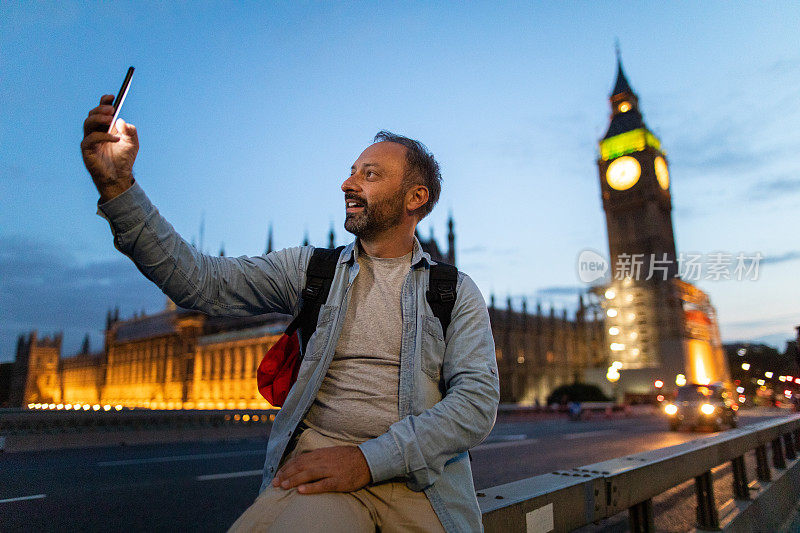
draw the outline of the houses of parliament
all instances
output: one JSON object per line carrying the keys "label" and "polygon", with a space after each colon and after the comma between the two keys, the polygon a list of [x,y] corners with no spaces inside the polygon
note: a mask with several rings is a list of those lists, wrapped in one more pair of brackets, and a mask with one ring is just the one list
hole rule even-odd
{"label": "houses of parliament", "polygon": [[[292,317],[278,313],[241,318],[215,317],[177,307],[168,300],[165,308],[159,313],[122,318],[118,310],[108,311],[103,349],[92,353],[87,339],[80,354],[61,358],[61,335],[42,338],[34,332],[18,337],[15,362],[0,364],[0,406],[18,407],[33,404],[106,405],[158,409],[270,408],[256,388],[256,368],[271,345],[277,341]],[[538,301],[529,308],[527,300],[515,309],[509,297],[503,308],[497,308],[493,294],[488,305],[500,376],[501,402],[530,404],[543,402],[557,386],[583,380],[608,385],[602,377],[607,366],[637,380],[627,382],[642,391],[655,380],[686,376],[693,382],[727,377],[713,308],[703,291],[679,279],[671,266],[670,279],[646,282],[619,277],[614,266],[611,279],[576,296],[576,312],[544,310]],[[616,82],[609,98],[611,109],[608,131],[599,141],[598,160],[601,199],[606,218],[611,265],[627,253],[675,260],[676,252],[672,224],[668,166],[658,138],[644,124],[636,93],[631,89],[618,58]],[[433,237],[418,240],[433,259],[457,265],[454,220],[449,216],[446,253]],[[328,246],[335,247],[335,237],[331,229]],[[271,230],[265,254],[272,252]]]}
{"label": "houses of parliament", "polygon": [[[8,393],[4,403],[12,407],[40,403],[48,404],[117,405],[134,408],[171,409],[271,408],[259,394],[256,384],[256,370],[264,354],[279,339],[292,316],[274,313],[242,318],[214,317],[177,307],[168,298],[166,308],[154,314],[121,318],[118,309],[107,313],[103,350],[91,352],[87,336],[80,354],[61,358],[62,336],[39,337],[36,331],[18,337],[15,362],[3,363]],[[544,397],[555,384],[572,381],[582,367],[595,362],[602,338],[602,326],[582,308],[572,320],[565,313],[543,313],[540,304],[533,313],[528,313],[526,304],[518,311],[495,308],[493,296],[490,311],[505,402]],[[452,217],[448,221],[448,247],[445,253],[432,236],[426,240],[416,234],[423,248],[435,260],[456,264],[454,223]],[[335,247],[334,235],[331,229],[328,246]],[[265,253],[273,251],[270,238]]]}

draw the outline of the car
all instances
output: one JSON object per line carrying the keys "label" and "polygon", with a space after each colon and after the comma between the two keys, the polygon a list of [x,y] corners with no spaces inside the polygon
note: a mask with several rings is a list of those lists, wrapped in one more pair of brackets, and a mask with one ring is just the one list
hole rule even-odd
{"label": "car", "polygon": [[720,431],[724,425],[735,429],[738,424],[736,411],[739,407],[733,402],[734,394],[726,387],[720,383],[707,385],[697,384],[688,384],[677,388],[673,402],[665,404],[664,411],[669,417],[669,429],[676,432],[684,425],[694,429],[702,427],[709,427],[714,431]]}

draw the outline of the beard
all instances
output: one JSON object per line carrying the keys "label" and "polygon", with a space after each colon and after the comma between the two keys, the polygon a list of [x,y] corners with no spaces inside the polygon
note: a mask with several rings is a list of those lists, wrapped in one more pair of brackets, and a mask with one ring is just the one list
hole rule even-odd
{"label": "beard", "polygon": [[364,240],[369,240],[400,223],[404,214],[404,207],[405,193],[401,191],[389,197],[366,204],[360,212],[346,213],[344,226],[347,231]]}

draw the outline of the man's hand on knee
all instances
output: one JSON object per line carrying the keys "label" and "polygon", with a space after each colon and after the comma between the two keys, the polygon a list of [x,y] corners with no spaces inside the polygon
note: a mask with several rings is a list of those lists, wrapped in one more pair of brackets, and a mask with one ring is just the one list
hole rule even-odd
{"label": "man's hand on knee", "polygon": [[357,490],[368,484],[372,480],[368,464],[360,449],[356,446],[335,446],[322,448],[299,454],[288,461],[276,474],[272,486],[287,489],[297,487],[299,493],[308,494],[326,492],[349,492]]}

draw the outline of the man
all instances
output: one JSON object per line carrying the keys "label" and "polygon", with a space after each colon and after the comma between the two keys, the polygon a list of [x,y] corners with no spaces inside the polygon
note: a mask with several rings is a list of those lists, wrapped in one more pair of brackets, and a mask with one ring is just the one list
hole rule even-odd
{"label": "man", "polygon": [[[494,425],[499,397],[499,382],[488,313],[483,297],[472,279],[459,271],[456,298],[446,337],[425,298],[431,259],[414,235],[416,224],[431,211],[439,196],[441,178],[436,160],[419,142],[382,131],[352,165],[349,177],[342,183],[346,207],[345,228],[357,237],[340,254],[327,302],[321,309],[316,332],[309,340],[297,380],[272,426],[259,496],[231,527],[231,531],[482,531],[467,451],[484,439]],[[132,259],[138,268],[178,305],[214,315],[242,316],[272,312],[297,314],[312,246],[292,247],[257,257],[219,257],[204,255],[183,240],[153,206],[133,177],[132,168],[138,149],[137,128],[119,119],[112,134],[106,133],[113,117],[112,95],[105,95],[84,122],[83,160],[99,192],[98,213],[110,222],[116,248]]]}

